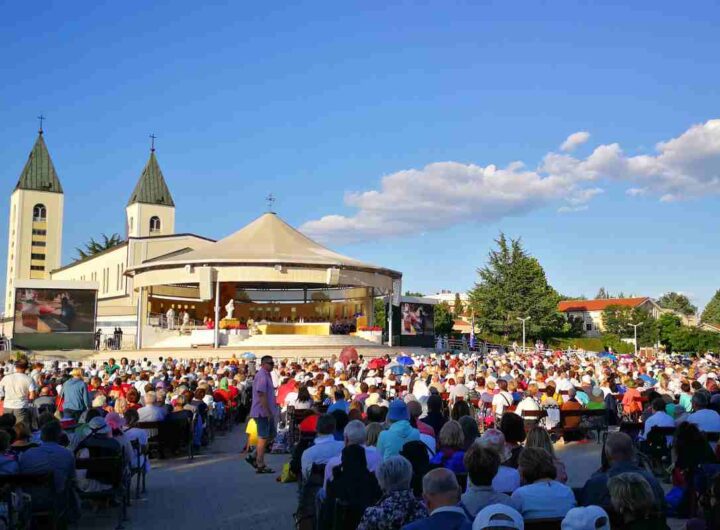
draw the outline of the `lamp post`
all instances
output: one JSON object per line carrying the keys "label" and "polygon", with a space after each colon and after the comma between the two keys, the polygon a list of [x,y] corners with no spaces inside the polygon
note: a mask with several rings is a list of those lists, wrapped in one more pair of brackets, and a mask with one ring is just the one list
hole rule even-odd
{"label": "lamp post", "polygon": [[642,322],[637,324],[632,323],[628,324],[634,328],[634,353],[636,357],[638,353],[637,336],[637,327],[642,325]]}
{"label": "lamp post", "polygon": [[517,317],[517,319],[521,321],[523,330],[522,333],[522,350],[524,354],[525,352],[526,336],[526,321],[530,319],[532,317],[528,316],[527,317],[521,318],[522,317]]}

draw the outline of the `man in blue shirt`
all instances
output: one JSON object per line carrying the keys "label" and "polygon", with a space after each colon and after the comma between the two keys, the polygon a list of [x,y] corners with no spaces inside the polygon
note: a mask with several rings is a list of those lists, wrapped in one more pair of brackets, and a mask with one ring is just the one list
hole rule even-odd
{"label": "man in blue shirt", "polygon": [[75,459],[71,451],[60,445],[59,441],[62,435],[62,429],[59,422],[51,421],[43,426],[41,434],[42,445],[29,449],[21,454],[19,460],[20,473],[27,474],[42,474],[50,472],[54,472],[55,495],[50,498],[44,490],[36,492],[30,492],[34,509],[45,509],[54,501],[57,510],[61,513],[65,513],[70,504],[71,497],[74,493],[75,465]]}
{"label": "man in blue shirt", "polygon": [[87,386],[83,379],[83,372],[81,368],[74,368],[71,373],[73,377],[64,383],[61,389],[60,394],[63,399],[63,411],[66,417],[70,417],[77,420],[81,417],[82,413],[90,407],[91,401]]}
{"label": "man in blue shirt", "polygon": [[328,407],[327,414],[331,413],[336,410],[341,410],[347,414],[349,411],[349,403],[345,400],[345,396],[343,391],[337,388],[334,393],[334,398],[335,400],[333,404]]}
{"label": "man in blue shirt", "polygon": [[472,529],[472,524],[462,507],[458,506],[461,490],[454,473],[446,468],[439,468],[428,472],[423,478],[423,498],[431,515],[404,526],[402,530],[468,530]]}

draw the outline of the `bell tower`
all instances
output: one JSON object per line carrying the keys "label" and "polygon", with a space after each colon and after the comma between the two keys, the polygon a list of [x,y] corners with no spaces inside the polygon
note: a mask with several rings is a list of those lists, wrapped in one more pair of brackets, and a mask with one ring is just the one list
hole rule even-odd
{"label": "bell tower", "polygon": [[151,135],[153,141],[149,158],[129,200],[126,209],[126,224],[128,237],[150,237],[174,234],[175,205],[158,163],[155,151],[154,142],[155,136]]}
{"label": "bell tower", "polygon": [[10,210],[6,280],[6,297],[3,310],[6,316],[11,316],[14,311],[14,289],[16,280],[35,279],[50,279],[50,271],[60,267],[61,261],[64,195],[63,190],[45,142],[42,124],[43,117],[40,117],[40,127],[37,138],[12,194],[10,201]]}

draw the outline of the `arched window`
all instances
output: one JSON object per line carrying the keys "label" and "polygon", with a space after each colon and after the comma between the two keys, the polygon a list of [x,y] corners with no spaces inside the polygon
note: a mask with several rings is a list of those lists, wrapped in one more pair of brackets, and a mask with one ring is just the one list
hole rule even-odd
{"label": "arched window", "polygon": [[46,209],[45,205],[41,204],[36,204],[33,208],[33,221],[46,221]]}
{"label": "arched window", "polygon": [[150,232],[159,232],[161,228],[161,222],[159,217],[158,216],[154,216],[150,218]]}

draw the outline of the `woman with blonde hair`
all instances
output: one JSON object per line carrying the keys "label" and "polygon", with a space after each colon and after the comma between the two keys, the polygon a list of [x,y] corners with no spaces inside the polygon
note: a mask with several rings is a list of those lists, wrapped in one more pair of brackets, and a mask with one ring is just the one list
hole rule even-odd
{"label": "woman with blonde hair", "polygon": [[115,401],[114,405],[113,410],[120,415],[123,416],[128,409],[128,403],[126,399],[122,397],[118,397]]}
{"label": "woman with blonde hair", "polygon": [[563,483],[567,483],[567,475],[566,468],[563,462],[556,457],[552,441],[547,431],[543,428],[539,427],[535,427],[528,432],[525,444],[525,448],[534,447],[545,449],[552,457],[557,473],[556,481]]}
{"label": "woman with blonde hair", "polygon": [[434,465],[439,465],[457,473],[465,473],[464,457],[465,453],[464,448],[464,433],[462,427],[458,421],[454,420],[450,420],[443,425],[438,436],[439,442],[439,449],[429,462]]}

